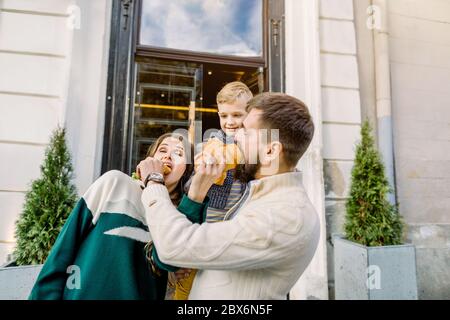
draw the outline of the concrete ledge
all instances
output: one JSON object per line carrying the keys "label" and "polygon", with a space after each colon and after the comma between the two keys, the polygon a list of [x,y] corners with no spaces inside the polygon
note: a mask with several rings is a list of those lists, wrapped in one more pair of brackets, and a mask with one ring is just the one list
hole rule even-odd
{"label": "concrete ledge", "polygon": [[33,286],[42,267],[42,265],[32,265],[30,266],[11,267],[1,268],[0,271],[0,300],[27,300]]}

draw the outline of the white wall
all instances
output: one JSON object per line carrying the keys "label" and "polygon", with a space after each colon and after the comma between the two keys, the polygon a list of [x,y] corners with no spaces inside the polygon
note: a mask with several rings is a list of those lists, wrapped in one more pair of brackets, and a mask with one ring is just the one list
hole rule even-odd
{"label": "white wall", "polygon": [[[52,131],[59,124],[66,124],[68,132],[68,145],[73,157],[76,178],[75,182],[79,193],[83,193],[91,182],[99,175],[104,118],[104,95],[106,91],[106,70],[109,42],[109,26],[111,7],[111,1],[103,0],[90,1],[86,0],[0,0],[0,158],[0,264],[4,263],[14,246],[14,224],[20,214],[26,192],[31,181],[40,175],[39,168],[42,162],[45,149]],[[67,10],[74,4],[80,9],[80,29],[74,29],[77,17],[69,15],[74,11]]]}
{"label": "white wall", "polygon": [[65,117],[65,121],[68,131],[68,143],[73,155],[73,162],[75,170],[75,182],[80,196],[84,193],[92,182],[100,176],[104,126],[107,73],[109,51],[110,25],[112,5],[112,0],[78,0],[74,3],[79,7],[81,12],[80,29],[74,31],[72,57],[67,101]]}
{"label": "white wall", "polygon": [[71,30],[66,27],[68,0],[43,0],[39,1],[23,0],[2,0],[0,4],[0,150],[1,158],[0,179],[0,264],[4,262],[14,246],[14,223],[20,213],[26,191],[31,180],[39,176],[39,168],[50,133],[57,125],[63,114],[65,102],[65,92],[70,61]]}
{"label": "white wall", "polygon": [[333,254],[333,248],[331,237],[333,233],[342,233],[345,213],[345,203],[348,197],[350,184],[351,172],[353,165],[355,145],[360,138],[361,110],[355,28],[353,4],[353,0],[320,0],[320,39],[322,86],[323,123],[323,145],[325,197],[327,228],[328,277],[330,288],[330,298],[333,298],[334,273]]}
{"label": "white wall", "polygon": [[[333,248],[330,239],[331,234],[342,232],[343,218],[345,211],[345,201],[348,196],[350,181],[350,174],[353,164],[355,145],[358,140],[361,121],[361,113],[355,28],[354,23],[353,0],[286,0],[286,82],[287,92],[303,100],[309,107],[316,124],[315,139],[299,165],[304,173],[304,182],[310,196],[322,220],[322,239],[315,257],[310,267],[291,293],[295,298],[308,299],[325,299],[329,298],[327,284],[333,287]],[[334,290],[330,290],[331,298]]]}
{"label": "white wall", "polygon": [[290,299],[328,299],[326,236],[323,175],[323,154],[322,125],[321,76],[318,23],[319,19],[319,5],[318,0],[286,0],[286,89],[287,93],[300,99],[308,106],[315,125],[315,134],[310,146],[296,168],[301,170],[305,189],[318,214],[321,227],[321,233],[317,250],[310,264],[291,291]]}
{"label": "white wall", "polygon": [[392,89],[393,128],[394,138],[397,194],[401,213],[408,225],[407,230],[409,240],[416,245],[418,270],[419,296],[422,299],[450,299],[450,131],[450,0],[389,0],[388,3]]}
{"label": "white wall", "polygon": [[388,2],[390,30],[390,54],[392,74],[394,129],[394,139],[396,147],[396,159],[398,198],[402,212],[410,223],[450,223],[450,66],[450,2],[443,0],[418,1],[408,0],[394,0]]}

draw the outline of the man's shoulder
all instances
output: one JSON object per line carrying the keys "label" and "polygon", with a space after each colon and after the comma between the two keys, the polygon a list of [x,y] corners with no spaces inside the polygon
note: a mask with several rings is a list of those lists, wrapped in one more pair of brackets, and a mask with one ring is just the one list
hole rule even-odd
{"label": "man's shoulder", "polygon": [[256,199],[250,199],[241,209],[242,212],[253,211],[272,213],[277,212],[277,216],[293,215],[315,213],[315,210],[308,196],[303,188],[291,188],[288,190],[284,190],[280,192],[274,191],[266,194]]}
{"label": "man's shoulder", "polygon": [[245,206],[241,208],[239,215],[254,214],[251,212],[257,212],[261,217],[265,216],[270,217],[270,220],[277,220],[295,224],[304,220],[313,221],[317,216],[316,211],[304,188],[301,186],[296,187],[291,187],[287,189],[279,190],[275,190],[260,197],[259,198],[248,201]]}
{"label": "man's shoulder", "polygon": [[275,201],[281,204],[292,204],[294,203],[298,205],[306,204],[310,202],[310,200],[306,192],[306,191],[302,185],[295,186],[287,186],[289,187],[282,186],[278,186],[272,189],[268,192],[254,200],[262,203],[267,202],[269,203]]}

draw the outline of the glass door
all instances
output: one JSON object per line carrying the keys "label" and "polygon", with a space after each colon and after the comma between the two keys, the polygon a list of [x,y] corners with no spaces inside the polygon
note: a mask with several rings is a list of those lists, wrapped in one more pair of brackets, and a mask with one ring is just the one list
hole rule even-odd
{"label": "glass door", "polygon": [[133,112],[132,147],[130,148],[129,167],[134,168],[145,156],[149,146],[161,135],[165,133],[177,131],[186,134],[193,143],[202,141],[204,132],[211,129],[220,129],[216,99],[216,95],[226,83],[238,80],[247,84],[252,91],[256,94],[262,91],[264,87],[263,68],[250,68],[212,64],[206,64],[155,58],[136,59],[136,85],[135,100]]}
{"label": "glass door", "polygon": [[188,132],[195,119],[195,109],[201,106],[202,87],[201,80],[203,67],[199,64],[186,62],[154,59],[136,63],[137,77],[134,109],[133,138],[130,161],[133,169],[145,156],[149,146],[162,134],[182,129]]}

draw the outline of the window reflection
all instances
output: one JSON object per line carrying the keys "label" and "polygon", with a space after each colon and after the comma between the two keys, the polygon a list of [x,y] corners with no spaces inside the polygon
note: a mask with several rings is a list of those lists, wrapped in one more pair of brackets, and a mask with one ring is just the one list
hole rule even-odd
{"label": "window reflection", "polygon": [[144,45],[167,48],[209,53],[249,57],[262,56],[262,0],[143,0],[140,36],[140,43]]}
{"label": "window reflection", "polygon": [[145,156],[149,146],[161,135],[168,132],[172,132],[177,129],[182,129],[189,130],[189,126],[194,119],[190,119],[190,108],[200,107],[202,94],[201,87],[202,67],[198,64],[186,62],[171,61],[165,60],[151,59],[146,63],[138,63],[137,68],[138,72],[136,102],[134,110],[133,141],[133,147],[131,153],[132,168]]}
{"label": "window reflection", "polygon": [[[190,62],[151,58],[139,58],[136,62],[137,73],[135,99],[133,111],[132,138],[132,146],[130,150],[130,168],[134,168],[145,156],[149,146],[162,134],[179,130],[187,132],[192,142],[196,141],[193,137],[197,134],[200,141],[207,130],[220,128],[216,98],[217,94],[226,83],[234,81],[243,81],[255,95],[263,90],[263,81],[264,75],[262,69],[258,68],[231,66],[220,64],[194,63]],[[199,132],[195,133],[196,125]]]}

